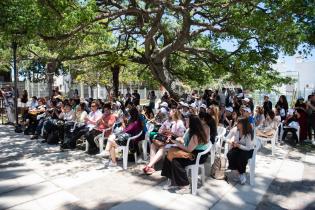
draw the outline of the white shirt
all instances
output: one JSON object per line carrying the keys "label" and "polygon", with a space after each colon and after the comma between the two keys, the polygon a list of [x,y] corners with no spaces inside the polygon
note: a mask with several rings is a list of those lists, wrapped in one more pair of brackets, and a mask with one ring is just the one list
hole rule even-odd
{"label": "white shirt", "polygon": [[102,116],[102,112],[99,110],[98,110],[94,112],[92,111],[87,115],[89,116],[87,116],[90,121],[89,122],[87,122],[87,127],[89,128],[93,128],[97,125],[91,123],[90,120],[91,121],[95,122],[101,118]]}
{"label": "white shirt", "polygon": [[236,126],[230,131],[230,132],[227,137],[228,141],[232,142],[233,141],[240,144],[240,149],[243,150],[248,151],[254,149],[254,140],[251,139],[251,135],[242,136],[242,138],[240,138],[240,134]]}
{"label": "white shirt", "polygon": [[182,120],[176,120],[178,121],[174,121],[172,122],[171,131],[173,133],[177,136],[178,136],[182,137],[184,134],[186,130],[184,123]]}

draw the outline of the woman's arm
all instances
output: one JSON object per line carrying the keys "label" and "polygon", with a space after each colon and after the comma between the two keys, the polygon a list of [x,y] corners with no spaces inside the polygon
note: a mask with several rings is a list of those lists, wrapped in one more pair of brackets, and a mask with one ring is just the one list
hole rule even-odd
{"label": "woman's arm", "polygon": [[175,142],[175,143],[179,149],[180,148],[182,150],[186,151],[187,152],[191,152],[197,147],[198,143],[198,139],[196,135],[194,135],[193,137],[192,135],[190,142],[188,146],[186,147],[182,144],[178,142]]}
{"label": "woman's arm", "polygon": [[239,148],[240,149],[246,151],[248,151],[254,148],[252,148],[253,141],[252,143],[251,137],[252,136],[248,135],[244,137],[245,139],[245,145],[239,144],[240,143],[235,143],[234,146]]}

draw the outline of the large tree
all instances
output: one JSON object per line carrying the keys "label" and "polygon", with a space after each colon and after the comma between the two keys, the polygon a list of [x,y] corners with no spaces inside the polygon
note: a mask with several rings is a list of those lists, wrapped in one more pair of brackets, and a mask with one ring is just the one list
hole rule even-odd
{"label": "large tree", "polygon": [[[187,78],[187,75],[198,75],[189,79],[200,79],[209,75],[220,76],[227,75],[229,79],[242,84],[263,82],[264,88],[270,88],[276,83],[286,82],[270,67],[276,61],[280,53],[292,55],[297,51],[298,47],[304,44],[303,49],[307,51],[308,47],[314,46],[315,28],[315,22],[314,1],[302,0],[275,1],[271,0],[167,0],[97,0],[100,14],[96,19],[103,19],[107,22],[106,26],[118,36],[125,38],[122,44],[128,47],[128,43],[132,41],[138,43],[135,49],[136,55],[131,57],[133,61],[147,65],[154,76],[175,98],[179,95],[176,89],[177,80]],[[194,68],[187,68],[184,63],[191,65],[196,64]],[[188,72],[183,74],[183,68]],[[226,44],[233,47],[226,48]]]}

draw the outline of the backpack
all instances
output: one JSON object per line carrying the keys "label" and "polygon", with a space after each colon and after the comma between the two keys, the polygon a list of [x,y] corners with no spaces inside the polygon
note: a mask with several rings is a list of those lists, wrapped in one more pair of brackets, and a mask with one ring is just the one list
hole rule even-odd
{"label": "backpack", "polygon": [[213,165],[212,165],[210,174],[214,179],[221,180],[225,179],[226,160],[224,157],[218,156],[217,156],[214,161]]}

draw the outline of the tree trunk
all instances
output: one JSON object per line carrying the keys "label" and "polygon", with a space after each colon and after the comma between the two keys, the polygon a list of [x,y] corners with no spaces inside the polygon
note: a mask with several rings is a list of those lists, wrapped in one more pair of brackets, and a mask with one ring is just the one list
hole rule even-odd
{"label": "tree trunk", "polygon": [[50,98],[52,96],[53,88],[53,80],[54,72],[56,71],[57,65],[57,61],[52,61],[47,64],[47,87],[49,95]]}
{"label": "tree trunk", "polygon": [[113,91],[114,97],[118,98],[116,97],[118,97],[119,85],[119,79],[120,67],[119,65],[115,65],[111,67],[112,74],[113,84]]}
{"label": "tree trunk", "polygon": [[150,63],[149,67],[154,77],[163,85],[170,95],[174,100],[178,101],[180,97],[180,93],[176,87],[176,86],[180,85],[179,80],[169,73],[169,72],[163,63]]}

